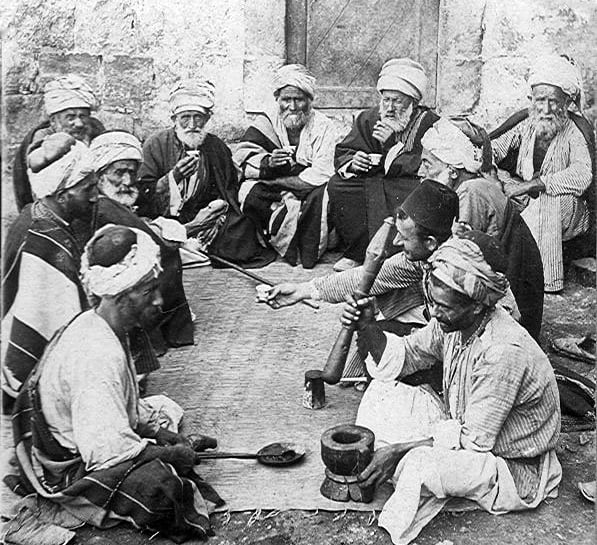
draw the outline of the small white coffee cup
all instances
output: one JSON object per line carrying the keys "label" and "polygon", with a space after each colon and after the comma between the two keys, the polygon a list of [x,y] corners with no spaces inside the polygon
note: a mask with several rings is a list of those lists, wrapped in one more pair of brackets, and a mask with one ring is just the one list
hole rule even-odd
{"label": "small white coffee cup", "polygon": [[370,161],[373,166],[378,166],[381,162],[382,154],[376,153],[372,153],[368,154]]}

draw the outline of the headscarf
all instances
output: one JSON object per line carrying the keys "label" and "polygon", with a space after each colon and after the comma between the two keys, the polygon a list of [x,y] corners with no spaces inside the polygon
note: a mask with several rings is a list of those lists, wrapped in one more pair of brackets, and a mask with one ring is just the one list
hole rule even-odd
{"label": "headscarf", "polygon": [[79,141],[76,141],[69,151],[59,159],[55,161],[37,173],[28,172],[33,193],[34,193],[36,198],[42,198],[73,187],[90,175],[94,173],[93,159],[86,145]]}
{"label": "headscarf", "polygon": [[382,66],[377,84],[377,90],[381,92],[383,90],[392,90],[399,91],[416,100],[420,101],[424,95],[427,83],[427,78],[424,70],[421,64],[408,58],[398,58],[389,60]]}
{"label": "headscarf", "polygon": [[487,262],[479,245],[469,238],[461,238],[453,237],[444,242],[429,259],[431,266],[431,275],[458,292],[467,296],[471,299],[488,307],[492,307],[506,294],[509,284],[505,274],[495,271]]}
{"label": "headscarf", "polygon": [[91,143],[89,149],[93,156],[95,172],[99,172],[114,162],[122,160],[134,160],[141,163],[143,159],[141,142],[132,134],[124,131],[114,130],[102,134],[96,137]]}
{"label": "headscarf", "polygon": [[71,108],[94,108],[96,103],[94,94],[90,86],[79,76],[73,74],[69,74],[47,83],[44,88],[44,103],[47,114],[50,115]]}
{"label": "headscarf", "polygon": [[86,245],[81,260],[81,279],[87,293],[96,297],[115,296],[124,292],[134,287],[147,277],[157,278],[162,270],[160,263],[160,251],[159,247],[148,234],[136,228],[107,224],[96,232]]}
{"label": "headscarf", "polygon": [[458,216],[459,208],[459,202],[458,195],[450,188],[434,180],[425,179],[410,193],[400,206],[401,210],[412,219],[414,223],[427,229],[438,236],[443,235],[449,235],[454,221]]}
{"label": "headscarf", "polygon": [[196,80],[187,80],[181,81],[174,86],[170,92],[169,99],[169,103],[170,111],[172,116],[184,111],[199,111],[209,115],[212,111],[215,103],[215,85],[206,79],[198,79]]}
{"label": "headscarf", "polygon": [[422,146],[443,162],[456,168],[464,169],[472,173],[478,173],[482,167],[481,156],[481,151],[473,145],[470,139],[454,124],[445,118],[440,118],[433,126],[426,131],[421,140]]}
{"label": "headscarf", "polygon": [[300,64],[290,64],[281,67],[275,74],[273,84],[274,95],[285,86],[292,86],[298,88],[306,94],[313,100],[314,94],[316,80],[310,73],[306,67]]}
{"label": "headscarf", "polygon": [[529,84],[531,88],[537,85],[544,84],[552,85],[560,88],[564,93],[570,97],[580,111],[582,107],[582,95],[583,87],[582,78],[579,66],[572,60],[564,56],[556,55],[548,55],[538,58],[532,67],[529,79]]}

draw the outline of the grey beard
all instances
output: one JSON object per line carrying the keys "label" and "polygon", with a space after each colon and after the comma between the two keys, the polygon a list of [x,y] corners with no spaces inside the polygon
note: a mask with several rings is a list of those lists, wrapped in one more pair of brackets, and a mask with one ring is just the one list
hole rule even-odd
{"label": "grey beard", "polygon": [[286,112],[282,113],[282,119],[283,123],[287,130],[296,131],[301,130],[307,123],[309,117],[309,113],[299,111],[294,113]]}
{"label": "grey beard", "polygon": [[399,114],[395,117],[383,117],[383,122],[387,124],[397,133],[404,131],[410,120],[413,112],[413,107],[411,103],[408,108]]}
{"label": "grey beard", "polygon": [[179,127],[175,127],[176,135],[181,142],[191,149],[198,149],[203,143],[207,135],[207,131],[204,129],[200,129],[196,131],[192,132],[186,132]]}
{"label": "grey beard", "polygon": [[538,112],[536,110],[532,110],[530,116],[532,126],[535,128],[536,134],[536,138],[545,142],[550,142],[563,127],[567,118],[566,112],[555,113],[552,119],[541,119]]}
{"label": "grey beard", "polygon": [[100,179],[98,183],[98,189],[101,194],[127,207],[132,208],[136,201],[139,193],[138,189],[135,188],[124,191],[114,187],[109,181]]}

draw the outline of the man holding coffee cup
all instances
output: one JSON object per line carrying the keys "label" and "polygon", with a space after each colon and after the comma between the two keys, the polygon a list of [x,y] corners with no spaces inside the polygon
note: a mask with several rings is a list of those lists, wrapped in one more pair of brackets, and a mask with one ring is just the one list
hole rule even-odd
{"label": "man holding coffee cup", "polygon": [[423,68],[419,63],[407,58],[389,60],[382,67],[377,85],[380,98],[379,105],[360,113],[354,123],[351,131],[336,148],[335,155],[336,173],[329,182],[328,187],[332,217],[339,234],[346,246],[343,258],[333,267],[337,271],[347,270],[362,263],[368,242],[386,217],[394,214],[394,210],[418,183],[417,171],[421,160],[421,138],[439,117],[431,110],[420,105],[425,89],[427,79]]}
{"label": "man holding coffee cup", "polygon": [[259,115],[245,133],[234,155],[234,159],[243,176],[239,197],[243,212],[260,225],[264,239],[290,264],[295,265],[300,260],[304,268],[312,268],[327,248],[327,214],[328,200],[326,184],[334,172],[333,157],[338,135],[332,122],[328,117],[312,108],[315,79],[300,63],[282,66],[276,73],[273,84],[275,103],[272,111]]}

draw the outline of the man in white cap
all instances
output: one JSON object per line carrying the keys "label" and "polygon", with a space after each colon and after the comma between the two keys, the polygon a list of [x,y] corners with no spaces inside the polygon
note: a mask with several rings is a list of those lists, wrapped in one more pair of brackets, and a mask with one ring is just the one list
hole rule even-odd
{"label": "man in white cap", "polygon": [[17,208],[19,212],[25,205],[34,201],[38,196],[32,193],[28,171],[28,157],[30,152],[35,149],[50,135],[57,133],[63,133],[67,136],[62,143],[72,145],[76,140],[88,145],[93,138],[105,130],[102,124],[98,119],[91,117],[91,111],[96,105],[96,99],[90,86],[80,76],[69,74],[47,83],[44,89],[44,103],[45,111],[49,118],[27,133],[17,151],[14,162],[13,171],[13,183]]}
{"label": "man in white cap", "polygon": [[[505,189],[506,195],[517,199],[524,208],[522,215],[536,240],[542,256],[544,271],[544,288],[546,292],[558,292],[564,287],[563,244],[587,232],[592,225],[586,201],[592,197],[588,190],[595,175],[594,164],[595,139],[591,124],[581,115],[582,99],[582,83],[578,66],[564,56],[551,55],[538,60],[532,68],[529,80],[531,89],[530,108],[514,115],[491,134],[494,156],[498,166],[509,174]],[[588,247],[594,252],[594,231]]]}
{"label": "man in white cap", "polygon": [[441,118],[425,134],[422,139],[423,152],[419,175],[423,178],[433,179],[451,188],[457,193],[459,200],[458,230],[477,230],[495,237],[502,245],[507,258],[506,273],[521,315],[520,322],[535,340],[539,340],[543,310],[543,267],[538,247],[528,227],[516,209],[503,192],[501,183],[492,173],[491,145],[486,131],[464,118]]}
{"label": "man in white cap", "polygon": [[340,271],[355,267],[362,263],[368,242],[382,224],[384,218],[393,215],[395,207],[400,204],[418,183],[417,171],[420,165],[421,137],[438,118],[436,114],[420,104],[425,92],[427,79],[424,69],[419,63],[407,58],[388,60],[382,67],[377,84],[380,100],[379,105],[362,112],[357,117],[349,134],[337,145],[335,153],[335,166],[337,173],[328,184],[332,217],[333,221],[346,248],[342,259],[333,268]]}
{"label": "man in white cap", "polygon": [[[142,143],[133,135],[127,132],[117,130],[106,132],[95,138],[90,147],[98,177],[98,188],[100,195],[94,208],[86,241],[100,228],[111,223],[135,228],[147,232],[160,247],[163,272],[161,277],[163,298],[162,319],[159,325],[150,332],[152,343],[158,354],[163,354],[167,348],[194,344],[193,322],[182,280],[182,266],[178,247],[186,241],[186,228],[175,220],[160,218],[154,222],[145,221],[134,212],[134,206],[139,194],[137,174],[143,160]],[[136,357],[137,372],[144,374],[157,368],[154,362],[144,358],[145,365]]]}
{"label": "man in white cap", "polygon": [[7,336],[2,342],[4,357],[2,371],[3,407],[16,396],[23,382],[40,357],[45,346],[55,332],[88,305],[78,277],[78,272],[82,246],[72,227],[74,219],[89,218],[93,205],[97,198],[96,178],[88,148],[82,144],[76,146],[63,158],[59,171],[63,176],[46,176],[42,183],[32,185],[40,199],[26,207],[10,228],[4,245],[2,331]]}
{"label": "man in white cap", "polygon": [[333,172],[333,156],[338,134],[331,120],[312,108],[315,92],[315,79],[302,64],[289,64],[281,67],[275,74],[272,91],[276,102],[271,111],[258,116],[244,134],[233,158],[241,171],[243,179],[240,194],[243,212],[258,224],[265,239],[290,264],[295,265],[300,261],[304,268],[312,268],[327,248],[328,226],[327,217],[328,199],[326,185]]}
{"label": "man in white cap", "polygon": [[185,224],[196,218],[197,214],[211,206],[218,205],[221,209],[221,221],[217,222],[218,229],[212,232],[211,240],[203,241],[210,253],[246,266],[263,266],[273,259],[273,253],[259,244],[255,226],[251,220],[243,216],[238,201],[239,182],[229,149],[224,142],[205,128],[213,113],[215,88],[208,80],[197,79],[196,81],[182,81],[173,88],[168,99],[173,127],[153,133],[143,145],[143,163],[139,171],[139,185],[138,214],[152,219],[161,216],[177,219],[180,223]]}
{"label": "man in white cap", "polygon": [[128,337],[134,328],[151,329],[161,317],[160,268],[159,248],[145,232],[127,227],[110,225],[97,231],[84,249],[80,271],[83,284],[89,297],[97,301],[96,307],[79,314],[62,327],[50,343],[17,400],[13,429],[22,487],[60,505],[72,515],[98,528],[109,528],[124,520],[134,524],[136,528],[153,533],[160,532],[178,543],[211,535],[209,514],[215,506],[224,503],[214,490],[194,472],[195,453],[188,438],[176,432],[183,411],[176,403],[161,395],[158,408],[155,398],[139,399]]}

